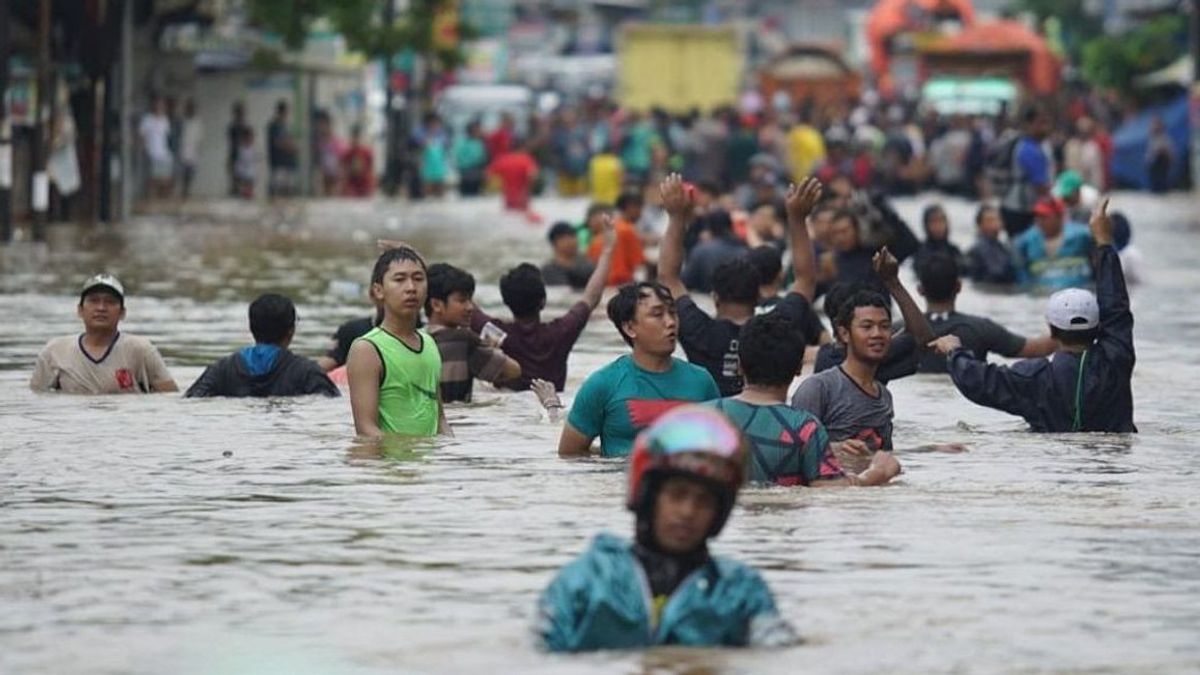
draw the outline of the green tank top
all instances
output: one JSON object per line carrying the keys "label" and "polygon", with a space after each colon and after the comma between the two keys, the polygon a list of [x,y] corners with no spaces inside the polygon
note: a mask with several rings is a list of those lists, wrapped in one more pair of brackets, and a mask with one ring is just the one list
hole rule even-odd
{"label": "green tank top", "polygon": [[416,331],[421,339],[421,349],[415,351],[401,340],[377,326],[359,339],[371,342],[380,356],[384,370],[379,395],[378,424],[385,433],[419,436],[435,436],[438,431],[439,409],[438,394],[442,365],[439,351],[432,337],[423,330]]}

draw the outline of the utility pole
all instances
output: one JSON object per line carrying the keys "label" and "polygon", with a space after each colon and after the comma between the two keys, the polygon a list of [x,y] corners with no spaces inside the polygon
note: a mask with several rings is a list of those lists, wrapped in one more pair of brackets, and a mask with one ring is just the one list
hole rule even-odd
{"label": "utility pole", "polygon": [[45,231],[49,201],[49,181],[47,171],[48,148],[50,136],[49,103],[54,94],[50,90],[50,48],[52,9],[52,0],[40,0],[38,27],[36,106],[34,110],[34,134],[31,156],[33,170],[31,196],[33,241],[45,241]]}
{"label": "utility pole", "polygon": [[11,42],[9,24],[10,20],[7,0],[0,0],[0,244],[8,243],[12,240],[11,191],[13,180],[13,154],[11,126],[8,116],[7,93],[9,81],[9,65]]}
{"label": "utility pole", "polygon": [[123,15],[121,25],[120,67],[120,101],[118,115],[118,138],[120,142],[120,175],[121,195],[119,217],[122,222],[131,217],[134,185],[132,142],[133,126],[132,122],[133,96],[133,0],[123,0]]}
{"label": "utility pole", "polygon": [[1192,0],[1190,23],[1190,50],[1193,67],[1193,76],[1190,85],[1191,143],[1191,178],[1193,190],[1200,191],[1200,0]]}

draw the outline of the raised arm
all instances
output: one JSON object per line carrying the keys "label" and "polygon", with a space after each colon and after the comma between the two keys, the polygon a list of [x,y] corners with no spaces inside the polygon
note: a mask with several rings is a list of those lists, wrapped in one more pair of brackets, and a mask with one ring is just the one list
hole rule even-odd
{"label": "raised arm", "polygon": [[926,345],[937,338],[926,318],[899,279],[899,263],[885,246],[873,257],[873,268],[899,306],[906,328],[913,336],[917,345]]}
{"label": "raised arm", "polygon": [[792,252],[792,261],[795,279],[790,290],[803,296],[811,303],[814,299],[816,284],[817,270],[815,256],[808,229],[807,218],[822,194],[822,186],[816,178],[808,177],[799,185],[792,184],[789,188],[786,199],[786,208],[788,215],[789,241]]}
{"label": "raised arm", "polygon": [[1093,253],[1096,282],[1096,292],[1100,315],[1100,336],[1097,344],[1109,355],[1132,363],[1135,357],[1133,338],[1133,317],[1130,308],[1128,292],[1118,253],[1113,245],[1112,225],[1107,212],[1108,198],[1104,198],[1090,217],[1089,224],[1095,246]]}
{"label": "raised arm", "polygon": [[684,253],[684,233],[694,214],[695,204],[692,196],[685,187],[679,174],[670,174],[660,184],[663,206],[669,216],[668,225],[660,243],[658,270],[658,281],[668,288],[676,299],[686,295],[687,291],[681,277]]}
{"label": "raised arm", "polygon": [[1000,410],[1029,419],[1030,408],[1038,406],[1034,389],[1037,385],[1037,379],[1017,372],[1010,368],[978,360],[972,352],[962,347],[961,340],[955,335],[946,335],[934,341],[929,346],[939,353],[947,356],[947,368],[955,385],[964,396],[975,403]]}
{"label": "raised arm", "polygon": [[616,244],[616,235],[612,214],[604,214],[602,235],[603,243],[601,254],[584,290],[582,299],[593,311],[599,304],[608,280],[614,251]]}

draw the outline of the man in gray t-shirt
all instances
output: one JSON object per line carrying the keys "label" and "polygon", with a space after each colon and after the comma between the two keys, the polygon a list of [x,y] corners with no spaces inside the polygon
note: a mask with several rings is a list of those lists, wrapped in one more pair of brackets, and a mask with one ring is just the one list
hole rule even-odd
{"label": "man in gray t-shirt", "polygon": [[893,449],[892,435],[894,411],[891,393],[882,383],[876,382],[877,395],[873,396],[864,391],[840,366],[817,373],[803,381],[791,399],[791,407],[810,412],[820,420],[827,430],[831,443],[840,443],[849,439],[859,440],[866,444],[871,451]]}

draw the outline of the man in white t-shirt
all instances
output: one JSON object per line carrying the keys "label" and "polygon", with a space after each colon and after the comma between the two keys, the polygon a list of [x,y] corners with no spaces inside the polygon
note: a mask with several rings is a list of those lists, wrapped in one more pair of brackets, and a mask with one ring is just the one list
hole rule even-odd
{"label": "man in white t-shirt", "polygon": [[180,147],[180,159],[182,174],[182,197],[185,199],[189,197],[204,136],[204,127],[197,114],[195,100],[190,98],[185,102]]}
{"label": "man in white t-shirt", "polygon": [[83,285],[78,311],[85,328],[84,334],[55,338],[49,342],[39,356],[29,385],[34,392],[59,392],[77,394],[100,394],[173,392],[179,390],[157,349],[145,338],[119,332],[118,325],[125,316],[123,285],[115,276],[98,273]]}
{"label": "man in white t-shirt", "polygon": [[139,125],[138,134],[147,161],[149,180],[150,197],[165,198],[170,197],[174,166],[174,159],[169,145],[170,121],[166,113],[166,107],[163,99],[156,97],[153,102],[152,109],[143,116]]}

